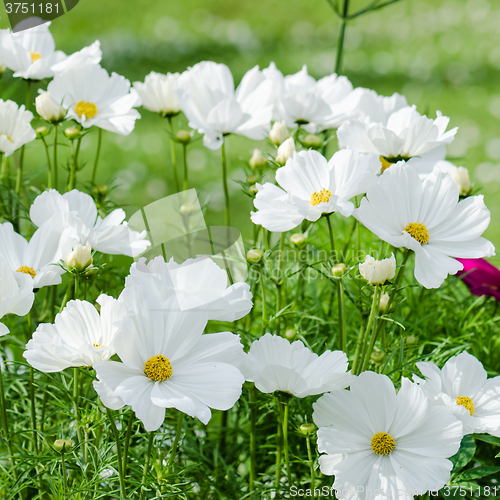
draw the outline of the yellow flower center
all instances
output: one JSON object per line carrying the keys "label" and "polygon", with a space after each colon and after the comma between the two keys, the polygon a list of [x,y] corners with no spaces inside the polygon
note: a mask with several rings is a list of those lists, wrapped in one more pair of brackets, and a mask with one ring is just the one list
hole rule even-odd
{"label": "yellow flower center", "polygon": [[32,268],[28,266],[22,266],[16,270],[19,272],[30,275],[33,279],[34,279],[36,275],[36,271]]}
{"label": "yellow flower center", "polygon": [[475,415],[474,414],[474,405],[472,399],[467,396],[460,396],[456,398],[456,401],[457,405],[461,405],[465,407],[469,411],[471,416]]}
{"label": "yellow flower center", "polygon": [[86,119],[90,119],[96,115],[98,111],[96,106],[94,103],[84,102],[86,101],[81,101],[76,104],[75,111],[78,115],[81,118],[84,114],[86,118]]}
{"label": "yellow flower center", "polygon": [[328,202],[332,194],[331,190],[326,189],[322,189],[318,194],[318,192],[314,192],[311,196],[310,203],[311,206],[316,206],[321,203],[324,202]]}
{"label": "yellow flower center", "polygon": [[91,345],[97,349],[103,346],[103,344],[99,343],[94,343]]}
{"label": "yellow flower center", "polygon": [[152,357],[146,361],[144,371],[147,377],[154,381],[163,381],[169,379],[172,375],[172,367],[169,359],[162,355],[157,355]]}
{"label": "yellow flower center", "polygon": [[381,455],[387,455],[391,453],[395,447],[396,443],[395,439],[389,434],[385,432],[378,432],[372,437],[371,444],[372,449],[376,454]]}
{"label": "yellow flower center", "polygon": [[32,51],[30,51],[31,58],[33,63],[38,60],[41,59],[42,59],[42,55],[40,53]]}
{"label": "yellow flower center", "polygon": [[421,244],[426,244],[429,240],[430,235],[426,227],[423,223],[412,222],[407,225],[404,229],[408,234]]}
{"label": "yellow flower center", "polygon": [[12,143],[12,141],[10,137],[8,135],[4,134],[0,134],[0,138],[1,136],[5,136],[10,143]]}
{"label": "yellow flower center", "polygon": [[380,156],[380,158],[379,158],[382,165],[381,171],[382,173],[394,163],[387,161],[384,157]]}

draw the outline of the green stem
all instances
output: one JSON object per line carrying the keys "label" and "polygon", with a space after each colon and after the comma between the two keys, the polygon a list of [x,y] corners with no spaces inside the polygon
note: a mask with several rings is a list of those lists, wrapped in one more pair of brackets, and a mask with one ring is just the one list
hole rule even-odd
{"label": "green stem", "polygon": [[79,394],[79,368],[75,367],[73,370],[73,400],[75,416],[77,436],[78,443],[76,444],[81,444],[83,441],[82,436],[82,432],[80,426]]}
{"label": "green stem", "polygon": [[354,374],[356,370],[358,365],[364,338],[365,326],[364,321],[362,321],[358,334],[355,353],[351,372],[352,373]]}
{"label": "green stem", "polygon": [[280,335],[281,327],[281,321],[278,315],[282,308],[282,289],[283,281],[282,270],[283,258],[285,239],[285,232],[281,233],[280,244],[278,259],[278,272],[277,281],[276,285],[277,291],[276,323],[277,335]]}
{"label": "green stem", "polygon": [[187,145],[183,143],[183,150],[184,170],[184,182],[183,187],[184,191],[188,191],[188,174],[187,155]]}
{"label": "green stem", "polygon": [[262,334],[264,335],[268,324],[267,317],[266,293],[264,276],[263,275],[264,273],[263,266],[260,266],[259,269],[260,280],[262,299]]}
{"label": "green stem", "polygon": [[371,308],[370,313],[363,340],[363,349],[362,353],[355,375],[359,375],[363,369],[365,362],[367,350],[367,342],[368,336],[371,332],[374,322],[379,310],[380,302],[380,286],[376,285],[374,290]]}
{"label": "green stem", "polygon": [[169,123],[171,139],[171,156],[174,173],[174,178],[177,192],[180,192],[180,185],[178,173],[177,157],[176,152],[175,144],[176,144],[173,125],[172,116],[167,117]]}
{"label": "green stem", "polygon": [[222,149],[222,168],[223,174],[222,178],[223,182],[223,187],[225,199],[225,222],[226,226],[230,226],[230,213],[229,196],[227,180],[227,160],[225,146],[225,138],[223,138],[222,146],[221,151]]}
{"label": "green stem", "polygon": [[78,274],[75,274],[74,277],[74,300],[79,299],[79,278]]}
{"label": "green stem", "polygon": [[306,442],[308,455],[308,459],[310,467],[311,486],[311,490],[313,493],[313,497],[315,497],[314,489],[315,487],[315,479],[314,462],[312,456],[312,452],[309,433],[306,437]]}
{"label": "green stem", "polygon": [[276,448],[276,472],[275,476],[276,480],[276,494],[275,498],[280,498],[281,473],[282,461],[283,434],[283,428],[282,407],[281,402],[279,396],[276,396],[278,411],[277,441]]}
{"label": "green stem", "polygon": [[27,89],[26,106],[26,110],[28,110],[29,111],[31,107],[31,80],[27,79],[29,80],[26,80],[27,84]]}
{"label": "green stem", "polygon": [[147,474],[149,470],[149,468],[151,453],[152,446],[155,433],[153,431],[149,433],[148,445],[146,454],[146,458],[144,466],[143,475],[141,486],[140,500],[142,500],[144,495],[144,489],[146,481]]}
{"label": "green stem", "polygon": [[338,284],[338,307],[339,327],[340,349],[342,351],[347,352],[347,345],[346,322],[345,295],[343,282],[342,278],[338,278],[337,282]]}
{"label": "green stem", "polygon": [[77,141],[76,149],[74,146],[74,139],[72,142],[72,153],[73,159],[70,171],[70,175],[68,185],[68,191],[75,189],[77,177],[78,162],[78,158],[82,139],[81,136]]}
{"label": "green stem", "polygon": [[93,171],[92,176],[92,182],[91,180],[92,185],[95,185],[95,181],[97,169],[99,161],[101,149],[102,141],[102,129],[98,127],[98,141],[96,155],[94,163]]}
{"label": "green stem", "polygon": [[125,485],[122,465],[121,446],[119,435],[114,418],[110,409],[106,407],[106,410],[114,436],[117,450],[117,457],[118,467],[120,486],[120,492],[123,499],[127,499]]}
{"label": "green stem", "polygon": [[54,187],[57,191],[58,189],[58,168],[57,153],[58,131],[58,124],[55,125],[55,130],[53,150],[53,154],[54,180]]}
{"label": "green stem", "polygon": [[66,469],[64,455],[64,445],[61,451],[61,461],[62,469],[63,483],[63,487],[64,499],[66,500],[67,498],[67,484]]}
{"label": "green stem", "polygon": [[292,485],[291,466],[289,457],[288,436],[288,422],[289,408],[288,399],[283,402],[283,443],[285,459],[287,474],[288,485],[289,489]]}
{"label": "green stem", "polygon": [[50,157],[49,150],[45,137],[42,136],[41,138],[45,148],[47,158],[48,168],[48,181],[47,186],[48,184],[48,189],[50,189],[54,186],[52,186],[53,182],[52,175],[52,169]]}
{"label": "green stem", "polygon": [[[0,365],[0,395],[2,407],[1,408],[1,413],[2,425],[5,439],[8,449],[11,465],[14,476],[15,481],[17,482],[18,478],[15,458],[12,445],[9,428],[7,414],[6,402],[4,389],[3,376],[3,371]],[[19,493],[20,498],[22,498],[21,493]]]}
{"label": "green stem", "polygon": [[69,299],[71,291],[72,285],[71,279],[70,281],[69,279],[68,283],[64,297],[59,310],[59,313],[61,313],[64,308],[66,304]]}
{"label": "green stem", "polygon": [[31,416],[33,432],[33,441],[34,451],[37,456],[39,452],[38,445],[37,423],[36,414],[35,393],[34,376],[34,371],[33,367],[30,367],[30,390]]}
{"label": "green stem", "polygon": [[131,436],[133,425],[135,418],[134,412],[131,412],[129,417],[126,434],[125,439],[123,458],[123,474],[125,478],[127,474],[128,458],[128,454]]}
{"label": "green stem", "polygon": [[252,382],[249,391],[250,417],[250,460],[249,483],[249,491],[255,491],[256,467],[256,433],[257,411],[256,391],[255,386]]}
{"label": "green stem", "polygon": [[170,454],[169,460],[167,466],[167,474],[169,474],[173,464],[176,454],[182,431],[182,427],[183,419],[184,414],[179,411],[178,419],[177,422],[176,433],[173,445]]}
{"label": "green stem", "polygon": [[329,235],[331,252],[331,259],[332,263],[336,263],[335,247],[333,231],[330,219],[331,214],[327,214],[325,217],[327,222]]}
{"label": "green stem", "polygon": [[342,64],[343,49],[344,47],[345,33],[348,15],[349,0],[344,0],[342,16],[341,17],[339,31],[337,41],[337,47],[335,64],[334,73],[338,74],[341,72]]}

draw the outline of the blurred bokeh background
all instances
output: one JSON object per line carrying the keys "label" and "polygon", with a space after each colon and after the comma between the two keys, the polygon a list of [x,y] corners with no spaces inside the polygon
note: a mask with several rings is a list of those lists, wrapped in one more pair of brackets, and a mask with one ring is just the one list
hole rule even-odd
{"label": "blurred bokeh background", "polygon": [[[347,26],[343,72],[355,85],[372,88],[381,94],[401,93],[422,112],[434,118],[436,109],[451,117],[450,126],[460,127],[455,140],[448,148],[449,160],[468,168],[492,213],[492,222],[486,234],[500,249],[500,3],[493,0],[400,0],[392,5],[353,20]],[[104,54],[102,64],[107,70],[123,74],[132,81],[142,80],[149,71],[180,72],[199,61],[208,59],[228,64],[237,84],[245,72],[256,64],[265,67],[273,60],[284,74],[297,72],[305,63],[313,76],[321,77],[332,72],[339,21],[326,0],[255,0],[248,2],[233,0],[150,0],[146,2],[82,0],[70,13],[52,22],[51,30],[60,49],[70,54],[99,38]],[[168,122],[145,110],[141,110],[142,118],[128,138],[105,132],[98,182],[116,186],[111,197],[129,213],[173,191]],[[190,187],[198,188],[201,199],[208,202],[207,221],[212,224],[223,223],[223,200],[220,177],[220,151],[213,152],[203,147],[200,141],[190,146],[188,158],[191,175]],[[241,188],[235,180],[243,180],[253,148],[267,146],[239,137],[228,137],[234,225],[247,234],[250,228],[251,199],[234,196]],[[78,180],[84,181],[89,177],[94,155],[97,133],[92,133],[84,140],[81,159],[89,163]],[[35,172],[44,162],[41,146],[36,143],[27,153],[29,171]],[[25,89],[18,87],[13,95],[18,102],[24,102]],[[370,1],[353,0],[350,7],[355,11]],[[13,81],[5,74],[0,83],[4,89]],[[41,185],[45,182],[46,174],[40,174],[36,180]],[[6,18],[1,4],[2,28]]]}

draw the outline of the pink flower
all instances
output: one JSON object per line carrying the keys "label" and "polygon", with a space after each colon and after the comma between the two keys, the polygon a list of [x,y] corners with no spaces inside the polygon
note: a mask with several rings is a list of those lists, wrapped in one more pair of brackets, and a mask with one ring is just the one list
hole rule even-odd
{"label": "pink flower", "polygon": [[462,277],[463,282],[470,288],[471,293],[480,296],[484,295],[496,297],[494,298],[500,302],[500,270],[484,259],[481,258],[477,259],[456,259],[463,264],[464,268],[463,270],[458,272],[457,275]]}

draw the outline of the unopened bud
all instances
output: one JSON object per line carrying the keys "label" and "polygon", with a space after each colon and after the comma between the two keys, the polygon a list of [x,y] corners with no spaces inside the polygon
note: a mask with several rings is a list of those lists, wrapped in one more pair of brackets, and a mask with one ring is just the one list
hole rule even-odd
{"label": "unopened bud", "polygon": [[68,255],[65,259],[65,263],[66,267],[70,270],[75,270],[79,272],[83,271],[92,264],[92,250],[91,246],[89,242],[84,246],[80,244],[76,245],[72,251]]}
{"label": "unopened bud", "polygon": [[258,249],[252,249],[247,252],[246,256],[247,260],[250,264],[259,264],[263,256],[264,255],[262,250]]}
{"label": "unopened bud", "polygon": [[181,214],[186,215],[190,215],[197,211],[197,207],[191,203],[186,203],[182,205],[181,204],[180,210]]}
{"label": "unopened bud", "polygon": [[93,193],[95,197],[100,197],[105,196],[107,195],[109,190],[107,185],[101,184],[93,187]]}
{"label": "unopened bud", "polygon": [[382,362],[385,356],[385,353],[381,351],[375,351],[371,353],[371,358],[374,363],[378,364]]}
{"label": "unopened bud", "polygon": [[176,139],[179,143],[184,144],[189,144],[192,138],[191,134],[189,131],[185,130],[179,130],[176,135]]}
{"label": "unopened bud", "polygon": [[406,338],[406,342],[408,345],[412,345],[416,344],[417,340],[415,336],[413,335],[411,335]]}
{"label": "unopened bud", "polygon": [[41,138],[47,136],[49,132],[48,131],[47,127],[43,126],[35,129],[36,135],[37,138]]}
{"label": "unopened bud", "polygon": [[284,141],[290,137],[290,134],[286,125],[284,121],[279,122],[275,122],[273,125],[271,130],[269,134],[269,138],[273,144],[277,146],[281,145]]}
{"label": "unopened bud", "polygon": [[276,160],[279,164],[284,165],[286,164],[287,160],[293,156],[296,150],[295,145],[293,138],[287,138],[281,145],[278,149]]}
{"label": "unopened bud", "polygon": [[322,138],[316,135],[311,134],[309,135],[308,135],[304,138],[303,143],[306,148],[319,149],[322,145],[323,143]]}
{"label": "unopened bud", "polygon": [[36,109],[41,118],[48,122],[53,123],[57,123],[65,119],[66,113],[66,109],[59,103],[53,99],[49,92],[45,92],[37,97],[35,101]]}
{"label": "unopened bud", "polygon": [[3,75],[3,74],[6,70],[6,66],[0,64],[0,79]]}
{"label": "unopened bud", "polygon": [[267,158],[265,157],[260,149],[254,149],[253,154],[249,162],[250,167],[255,170],[260,170],[264,169],[267,165]]}
{"label": "unopened bud", "polygon": [[70,451],[73,445],[73,444],[70,440],[62,439],[58,439],[54,441],[53,446],[56,451],[61,452],[66,451]]}
{"label": "unopened bud", "polygon": [[257,183],[259,179],[260,178],[256,175],[250,175],[248,176],[247,177],[247,182],[249,185],[253,185]]}
{"label": "unopened bud", "polygon": [[306,243],[307,239],[305,235],[301,233],[295,233],[290,236],[290,242],[295,246],[299,248],[303,246]]}
{"label": "unopened bud", "polygon": [[383,293],[380,298],[379,308],[379,312],[382,313],[382,314],[387,312],[389,303],[390,297],[388,293]]}
{"label": "unopened bud", "polygon": [[367,254],[364,263],[359,263],[359,270],[364,279],[370,284],[375,285],[383,285],[387,281],[395,277],[396,261],[393,253],[390,258],[379,260],[377,260]]}
{"label": "unopened bud", "polygon": [[257,185],[253,184],[255,185],[250,186],[249,191],[250,195],[253,197],[255,197],[259,191]]}
{"label": "unopened bud", "polygon": [[295,330],[293,329],[287,329],[285,333],[285,337],[290,340],[292,340],[295,336]]}
{"label": "unopened bud", "polygon": [[340,264],[336,264],[331,268],[331,272],[334,277],[339,277],[343,276],[346,270],[346,265],[343,263],[338,263]]}
{"label": "unopened bud", "polygon": [[310,435],[314,433],[316,429],[316,428],[315,424],[311,423],[303,423],[305,424],[301,424],[300,429],[301,433],[305,435]]}
{"label": "unopened bud", "polygon": [[81,133],[79,129],[75,127],[69,127],[65,129],[64,133],[67,138],[71,140],[73,140],[77,139],[81,137]]}

